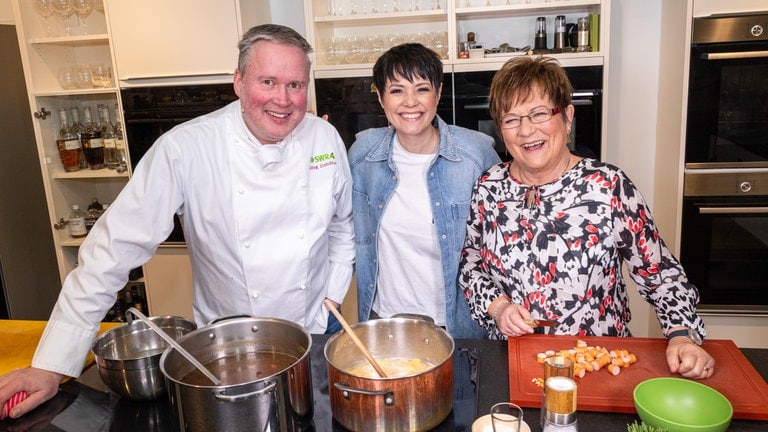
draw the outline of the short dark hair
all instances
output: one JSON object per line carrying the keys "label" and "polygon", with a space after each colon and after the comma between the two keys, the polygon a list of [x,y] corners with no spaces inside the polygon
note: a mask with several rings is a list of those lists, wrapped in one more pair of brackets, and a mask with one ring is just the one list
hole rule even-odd
{"label": "short dark hair", "polygon": [[554,58],[546,57],[519,56],[508,60],[496,73],[493,77],[489,93],[489,112],[497,127],[501,119],[513,106],[530,98],[534,85],[538,85],[543,95],[548,97],[557,108],[565,115],[565,109],[571,102],[573,87],[564,69]]}
{"label": "short dark hair", "polygon": [[427,79],[437,91],[443,79],[443,64],[437,53],[421,44],[417,43],[405,43],[391,48],[382,54],[377,60],[373,68],[373,79],[377,89],[383,92],[386,86],[387,80],[393,81],[399,75],[412,83],[415,78]]}
{"label": "short dark hair", "polygon": [[244,75],[251,49],[251,47],[257,42],[264,40],[286,45],[297,47],[307,54],[307,62],[308,68],[312,66],[308,55],[314,50],[311,45],[301,34],[289,27],[276,24],[264,24],[250,28],[242,37],[238,44],[239,53],[238,64],[238,70]]}

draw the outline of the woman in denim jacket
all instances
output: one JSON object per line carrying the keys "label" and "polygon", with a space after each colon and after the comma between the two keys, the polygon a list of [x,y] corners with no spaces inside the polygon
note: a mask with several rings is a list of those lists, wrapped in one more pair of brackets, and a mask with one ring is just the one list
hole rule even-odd
{"label": "woman in denim jacket", "polygon": [[447,124],[436,115],[442,88],[443,64],[436,53],[420,44],[408,43],[391,48],[378,59],[372,72],[379,100],[390,123],[390,127],[370,129],[359,133],[349,152],[349,158],[353,179],[353,217],[356,241],[356,267],[359,317],[360,321],[402,313],[426,314],[456,338],[472,338],[487,337],[487,332],[471,319],[467,302],[457,285],[458,265],[466,231],[466,223],[473,186],[480,174],[500,160],[493,146],[493,139],[482,133]]}

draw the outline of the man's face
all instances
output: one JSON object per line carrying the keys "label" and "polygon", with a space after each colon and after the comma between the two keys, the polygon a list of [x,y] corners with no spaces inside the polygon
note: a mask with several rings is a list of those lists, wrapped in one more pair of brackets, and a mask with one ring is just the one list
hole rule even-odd
{"label": "man's face", "polygon": [[301,121],[306,113],[309,75],[309,67],[306,54],[299,48],[292,46],[279,44],[269,41],[259,41],[252,46],[244,73],[238,70],[235,71],[234,84],[235,92],[240,99],[245,123],[253,135],[263,144],[274,144],[290,134]]}

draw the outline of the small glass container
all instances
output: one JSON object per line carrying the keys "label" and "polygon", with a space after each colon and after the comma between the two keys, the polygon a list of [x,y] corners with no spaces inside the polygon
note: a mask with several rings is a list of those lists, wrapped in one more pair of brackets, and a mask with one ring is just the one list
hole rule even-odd
{"label": "small glass container", "polygon": [[578,432],[578,425],[576,416],[577,406],[577,386],[575,382],[572,378],[560,376],[555,376],[545,380],[545,405],[543,408],[545,411],[545,422],[543,428],[543,432]]}
{"label": "small glass container", "polygon": [[538,50],[543,49],[547,49],[546,17],[538,17],[537,19],[535,36],[534,45],[534,49]]}
{"label": "small glass container", "polygon": [[555,28],[554,45],[554,49],[562,50],[567,46],[566,41],[566,30],[565,15],[557,15],[555,21]]}

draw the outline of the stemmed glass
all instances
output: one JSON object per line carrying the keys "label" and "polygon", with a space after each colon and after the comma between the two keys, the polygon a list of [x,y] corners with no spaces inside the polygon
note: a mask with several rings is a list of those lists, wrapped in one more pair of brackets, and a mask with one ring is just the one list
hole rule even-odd
{"label": "stemmed glass", "polygon": [[94,8],[93,0],[72,0],[73,7],[76,14],[78,18],[79,23],[83,30],[83,34],[88,34],[86,19],[90,14]]}
{"label": "stemmed glass", "polygon": [[35,0],[34,6],[36,11],[43,19],[45,23],[46,31],[46,36],[51,36],[51,29],[49,21],[49,17],[55,12],[52,6],[52,0]]}
{"label": "stemmed glass", "polygon": [[68,18],[74,13],[74,8],[72,0],[52,0],[52,5],[54,12],[63,20],[65,33],[68,37],[71,33],[71,32]]}

